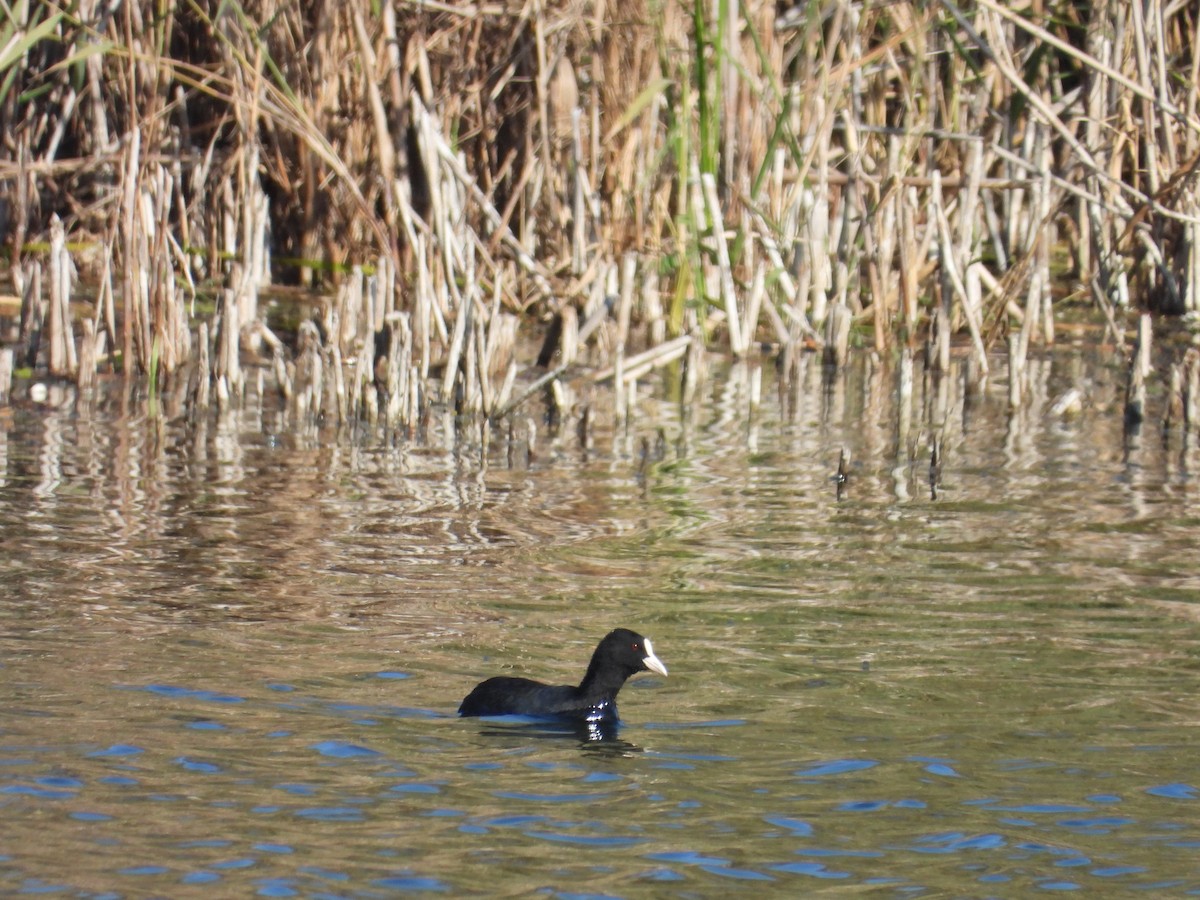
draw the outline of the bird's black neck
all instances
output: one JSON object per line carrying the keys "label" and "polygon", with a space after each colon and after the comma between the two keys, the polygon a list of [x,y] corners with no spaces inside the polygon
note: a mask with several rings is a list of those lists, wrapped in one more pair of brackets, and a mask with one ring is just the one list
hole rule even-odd
{"label": "bird's black neck", "polygon": [[632,672],[624,667],[603,666],[594,656],[578,689],[580,696],[595,704],[613,700]]}

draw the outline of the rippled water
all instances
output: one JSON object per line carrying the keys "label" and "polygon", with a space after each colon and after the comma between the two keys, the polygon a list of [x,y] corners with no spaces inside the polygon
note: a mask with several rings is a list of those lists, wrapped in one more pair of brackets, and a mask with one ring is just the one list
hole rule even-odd
{"label": "rippled water", "polygon": [[[589,440],[524,420],[482,445],[439,418],[414,442],[294,429],[266,399],[201,430],[144,420],[144,406],[109,399],[78,407],[59,394],[0,413],[0,892],[95,897],[173,896],[376,897],[411,891],[498,895],[699,897],[745,890],[792,896],[830,889],[891,896],[1012,896],[1038,891],[1200,893],[1200,780],[1195,745],[1200,674],[1200,510],[1195,443],[1149,424],[1140,439],[1123,438],[1120,373],[1067,348],[1037,363],[1030,405],[1012,417],[1002,380],[974,394],[956,377],[917,384],[912,406],[898,406],[896,365],[861,359],[830,386],[812,364],[782,383],[773,369],[719,373],[693,415],[645,394],[626,429],[597,428]],[[622,691],[620,739],[605,742],[539,725],[456,719],[456,704],[478,679],[502,672],[561,681],[577,680],[597,639],[618,624],[649,634],[671,677],[639,676]],[[942,436],[942,482],[935,500],[929,493],[929,440]],[[1058,417],[1050,402],[1071,387],[1084,392],[1083,413]],[[840,449],[851,451],[850,477],[839,502],[834,476]]]}

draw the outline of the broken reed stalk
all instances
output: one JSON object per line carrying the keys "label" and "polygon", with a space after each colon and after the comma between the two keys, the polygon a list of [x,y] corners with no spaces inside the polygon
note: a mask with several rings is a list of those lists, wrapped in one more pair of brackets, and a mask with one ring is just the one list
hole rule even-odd
{"label": "broken reed stalk", "polygon": [[1183,359],[1182,394],[1182,413],[1185,433],[1190,435],[1200,421],[1200,353],[1194,348],[1189,348]]}
{"label": "broken reed stalk", "polygon": [[716,179],[712,174],[706,172],[701,175],[705,209],[716,249],[716,261],[720,287],[720,295],[726,315],[726,326],[728,330],[730,348],[734,355],[739,357],[745,355],[748,343],[743,334],[743,329],[738,307],[737,296],[720,201],[718,197]]}
{"label": "broken reed stalk", "polygon": [[65,230],[59,217],[53,216],[50,224],[49,285],[50,291],[48,317],[49,356],[48,367],[51,374],[58,376],[73,376],[77,366],[75,346],[70,308],[70,300],[75,268],[66,248]]}
{"label": "broken reed stalk", "polygon": [[[627,383],[638,379],[654,369],[668,364],[682,357],[694,340],[690,335],[684,335],[623,360],[620,372],[620,378]],[[619,377],[617,366],[613,365],[601,369],[592,375],[592,380],[598,383]]]}
{"label": "broken reed stalk", "polygon": [[1021,408],[1024,389],[1026,359],[1022,351],[1022,342],[1019,334],[1014,333],[1009,335],[1007,342],[1009,386],[1009,406],[1012,411]]}
{"label": "broken reed stalk", "polygon": [[0,404],[8,404],[12,382],[15,352],[11,347],[0,348]]}
{"label": "broken reed stalk", "polygon": [[1138,318],[1137,341],[1129,367],[1124,415],[1124,420],[1127,433],[1135,433],[1145,419],[1146,409],[1146,380],[1152,371],[1151,353],[1152,331],[1151,317],[1146,313]]}
{"label": "broken reed stalk", "polygon": [[969,291],[960,273],[964,265],[953,239],[950,225],[943,206],[941,189],[937,171],[934,178],[932,214],[935,218],[940,240],[941,265],[954,294],[959,300],[969,331],[977,362],[982,372],[986,374],[988,370],[987,355],[982,336],[981,311],[976,305],[978,291]]}

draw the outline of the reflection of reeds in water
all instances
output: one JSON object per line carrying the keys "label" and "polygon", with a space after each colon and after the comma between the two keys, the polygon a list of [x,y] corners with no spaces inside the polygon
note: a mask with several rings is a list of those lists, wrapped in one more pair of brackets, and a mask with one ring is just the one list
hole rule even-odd
{"label": "reflection of reeds in water", "polygon": [[[925,332],[930,368],[946,372],[956,335],[969,347],[974,380],[989,376],[988,350],[1007,337],[1012,405],[1019,406],[1029,347],[1054,342],[1056,307],[1073,298],[1098,309],[1115,344],[1124,344],[1124,308],[1187,313],[1200,303],[1200,16],[1192,4],[1061,4],[1019,13],[998,2],[799,5],[632,2],[618,7],[377,3],[326,6],[262,1],[161,6],[83,4],[70,16],[50,5],[16,4],[4,12],[0,102],[0,213],[14,251],[9,273],[22,306],[19,342],[0,358],[0,373],[35,365],[87,388],[99,369],[150,379],[152,389],[190,378],[193,409],[236,406],[246,386],[245,354],[263,361],[297,420],[378,422],[409,432],[435,401],[477,418],[514,412],[547,369],[557,406],[570,407],[576,394],[560,381],[578,365],[613,383],[620,417],[649,369],[679,362],[681,395],[694,392],[705,347],[747,356],[764,343],[784,349],[789,368],[798,350],[823,348],[825,362],[840,366],[853,345],[912,347]],[[291,319],[276,338],[259,300],[273,277],[335,289],[310,321]],[[538,367],[522,373],[517,335],[549,324]],[[90,310],[71,302],[75,264],[96,296]]]}

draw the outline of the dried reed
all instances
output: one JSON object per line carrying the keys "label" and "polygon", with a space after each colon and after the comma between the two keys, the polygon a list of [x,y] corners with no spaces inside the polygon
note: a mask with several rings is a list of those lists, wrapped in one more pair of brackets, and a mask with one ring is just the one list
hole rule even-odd
{"label": "dried reed", "polygon": [[[946,369],[953,339],[963,334],[978,378],[987,378],[993,344],[1007,336],[1012,404],[1018,405],[1029,348],[1054,342],[1056,311],[1067,298],[1088,298],[1120,346],[1131,306],[1162,314],[1200,311],[1200,11],[1185,2],[1007,5],[994,0],[798,5],[780,15],[768,0],[611,6],[352,2],[328,7],[271,0],[166,2],[155,9],[84,1],[70,13],[52,3],[15,3],[0,13],[0,176],[15,291],[23,300],[18,357],[86,386],[97,366],[164,380],[191,371],[193,410],[237,404],[245,386],[243,362],[267,366],[298,420],[368,421],[409,432],[434,401],[479,418],[510,414],[545,377],[518,354],[519,335],[554,322],[539,361],[561,380],[582,364],[629,397],[649,368],[682,357],[685,396],[695,390],[706,346],[745,356],[760,345],[824,349],[835,366],[858,344],[913,347],[925,331],[934,368]],[[287,323],[283,343],[267,341],[262,293],[284,279],[336,290],[314,316]],[[96,306],[77,324],[71,303],[73,245],[103,247]],[[1178,371],[1185,392],[1195,365]]]}

